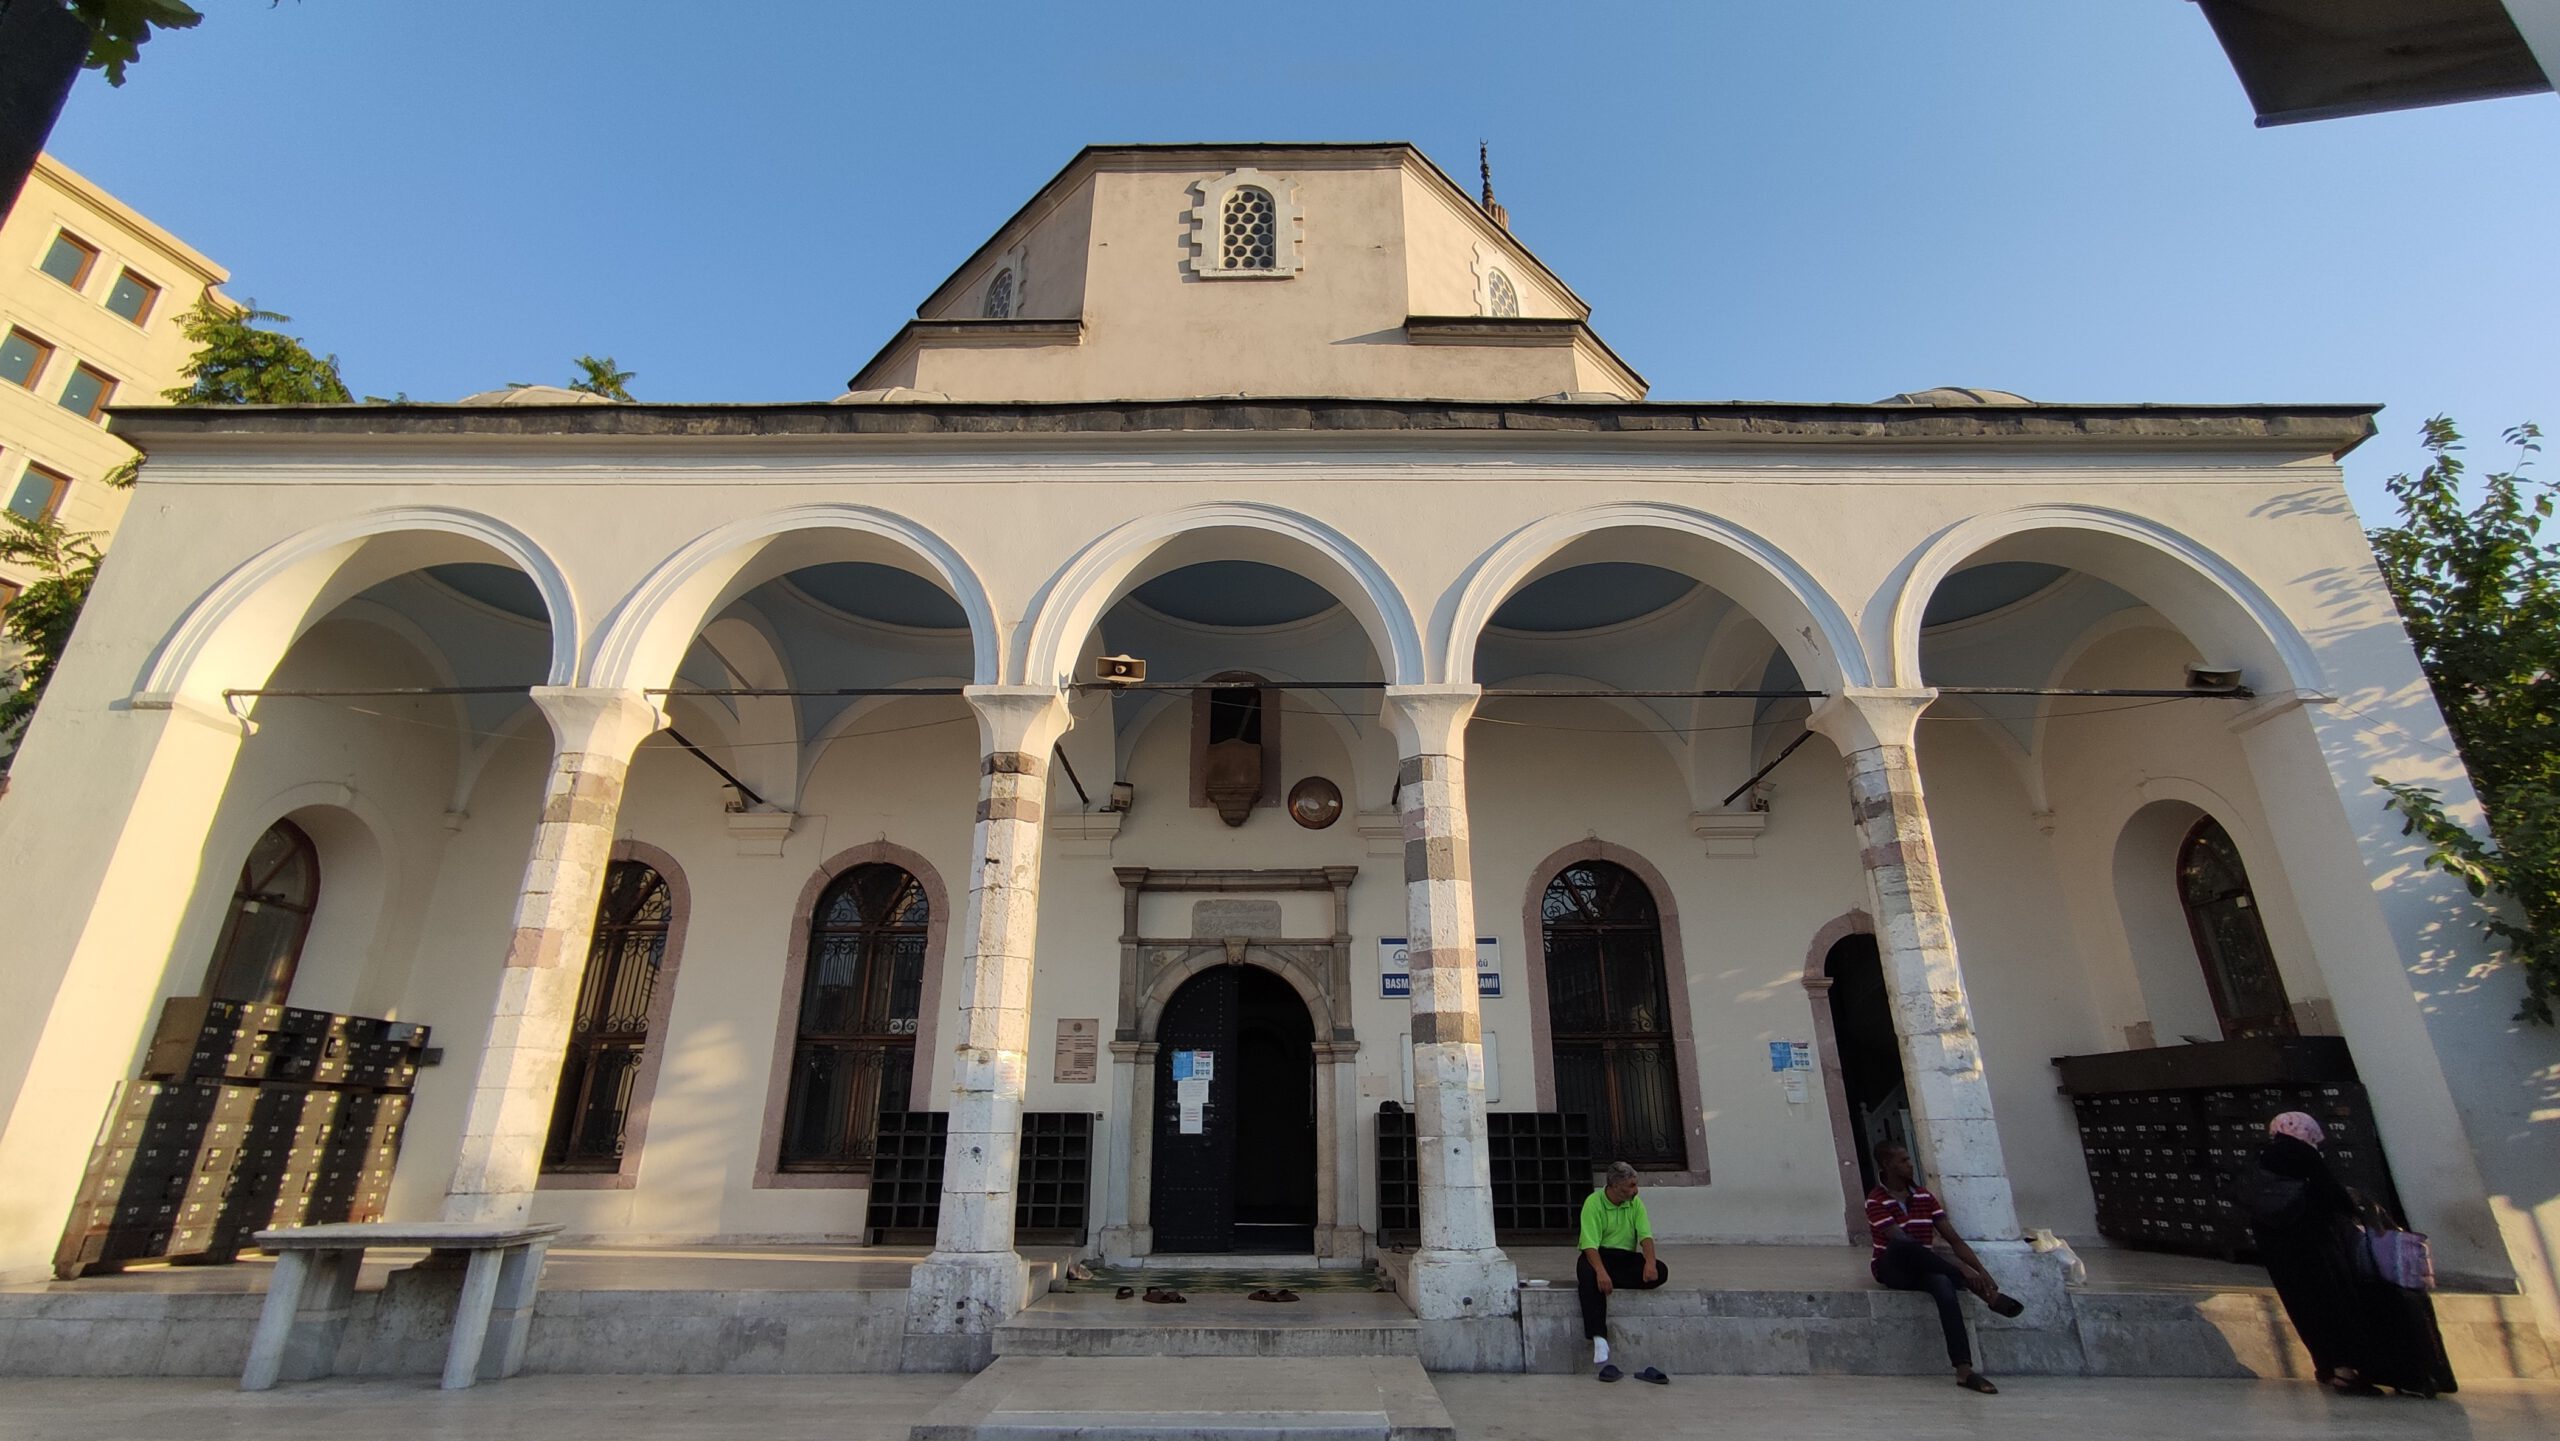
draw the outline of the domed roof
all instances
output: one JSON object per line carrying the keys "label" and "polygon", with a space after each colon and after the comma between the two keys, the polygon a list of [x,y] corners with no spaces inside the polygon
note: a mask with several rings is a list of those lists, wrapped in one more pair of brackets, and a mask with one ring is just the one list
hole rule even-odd
{"label": "domed roof", "polygon": [[1883,405],[1945,406],[1984,406],[2032,405],[2036,402],[2011,392],[1992,389],[1943,386],[1915,392],[1898,393],[1876,403]]}
{"label": "domed roof", "polygon": [[457,404],[483,406],[544,406],[613,404],[619,403],[600,395],[551,385],[524,385],[477,393],[462,398]]}
{"label": "domed roof", "polygon": [[921,390],[900,386],[853,390],[832,399],[830,404],[851,405],[937,403],[950,401],[951,397],[946,392]]}

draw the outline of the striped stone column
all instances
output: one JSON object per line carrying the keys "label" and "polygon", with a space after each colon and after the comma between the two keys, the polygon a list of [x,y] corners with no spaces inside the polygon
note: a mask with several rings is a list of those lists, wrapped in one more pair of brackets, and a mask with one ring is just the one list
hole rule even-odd
{"label": "striped stone column", "polygon": [[640,740],[666,723],[657,705],[639,690],[536,686],[531,697],[552,724],[555,746],[541,815],[515,911],[513,932],[443,1214],[446,1220],[491,1224],[523,1223],[529,1214],[631,757]]}
{"label": "striped stone column", "polygon": [[1971,1015],[1915,755],[1915,725],[1936,691],[1851,688],[1823,700],[1807,724],[1833,741],[1846,760],[1854,822],[1874,906],[1876,936],[1899,1039],[1919,1161],[1962,1235],[1987,1241],[2014,1240],[2020,1234],[2017,1215]]}
{"label": "striped stone column", "polygon": [[[1396,802],[1402,827],[1421,1236],[1411,1273],[1413,1306],[1424,1323],[1492,1320],[1517,1315],[1516,1268],[1495,1243],[1488,1158],[1483,1051],[1477,990],[1476,938],[1464,768],[1465,731],[1481,693],[1477,686],[1389,686],[1384,705],[1399,742],[1400,764]],[[1445,1369],[1499,1369],[1500,1358],[1426,1338],[1427,1362]]]}
{"label": "striped stone column", "polygon": [[904,1367],[911,1370],[976,1370],[991,1360],[993,1329],[1027,1303],[1027,1273],[1014,1248],[1014,1202],[1022,1106],[1027,1083],[1030,1017],[1046,788],[1052,749],[1072,722],[1064,692],[1048,687],[972,686],[964,694],[979,718],[982,748],[961,994],[959,998],[944,1180],[935,1250],[911,1273]]}

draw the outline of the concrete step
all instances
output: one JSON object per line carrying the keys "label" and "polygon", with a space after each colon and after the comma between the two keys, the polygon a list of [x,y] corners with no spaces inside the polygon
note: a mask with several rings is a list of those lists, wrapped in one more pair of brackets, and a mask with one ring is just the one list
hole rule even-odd
{"label": "concrete step", "polygon": [[1102,1291],[1045,1294],[997,1330],[994,1345],[998,1357],[1411,1357],[1418,1353],[1419,1325],[1398,1297],[1373,1293],[1310,1293],[1297,1303],[1262,1303],[1233,1294],[1197,1293],[1182,1305],[1151,1304],[1136,1298],[1121,1301]]}
{"label": "concrete step", "polygon": [[1207,1366],[1176,1358],[1002,1356],[911,1429],[911,1441],[1458,1441],[1454,1425],[1418,1361],[1410,1357],[1242,1358]]}

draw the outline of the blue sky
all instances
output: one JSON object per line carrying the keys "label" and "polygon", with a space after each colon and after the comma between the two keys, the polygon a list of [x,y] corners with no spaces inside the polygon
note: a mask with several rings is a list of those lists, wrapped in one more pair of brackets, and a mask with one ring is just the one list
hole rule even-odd
{"label": "blue sky", "polygon": [[1471,184],[1477,139],[1488,139],[1515,231],[1594,306],[1594,326],[1669,399],[1865,400],[1935,384],[1994,386],[2053,401],[2383,401],[2383,436],[2348,459],[2350,485],[2368,519],[2383,514],[2382,477],[2415,464],[2418,422],[2444,410],[2470,428],[2475,461],[2503,457],[2495,432],[2525,418],[2558,430],[2560,190],[2549,183],[2560,100],[2541,96],[2260,131],[2204,20],[2184,0],[1692,0],[1688,3],[890,4],[853,0],[435,0],[197,0],[206,24],[153,40],[121,90],[84,75],[51,141],[55,153],[232,269],[231,293],[281,311],[364,392],[443,400],[513,380],[561,382],[580,351],[617,356],[644,400],[762,401],[826,398],[944,276],[1085,142],[1405,138]]}

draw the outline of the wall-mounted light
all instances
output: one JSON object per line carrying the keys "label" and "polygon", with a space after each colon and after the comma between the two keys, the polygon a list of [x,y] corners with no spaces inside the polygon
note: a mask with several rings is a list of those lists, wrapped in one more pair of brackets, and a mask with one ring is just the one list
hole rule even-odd
{"label": "wall-mounted light", "polygon": [[2243,673],[2237,668],[2214,667],[2202,664],[2191,664],[2186,667],[2186,681],[2189,689],[2206,693],[2226,693],[2239,690]]}
{"label": "wall-mounted light", "polygon": [[1128,781],[1116,781],[1110,786],[1108,800],[1100,809],[1106,813],[1126,813],[1132,808],[1134,800],[1134,786]]}

